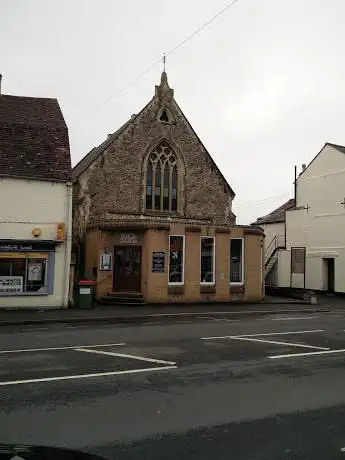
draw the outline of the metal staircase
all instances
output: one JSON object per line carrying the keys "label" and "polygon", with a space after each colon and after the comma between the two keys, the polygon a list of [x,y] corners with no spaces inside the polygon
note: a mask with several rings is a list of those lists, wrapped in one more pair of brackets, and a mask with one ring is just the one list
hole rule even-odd
{"label": "metal staircase", "polygon": [[272,238],[272,239],[265,251],[264,258],[265,256],[265,278],[268,278],[267,277],[276,263],[278,259],[278,252],[276,252],[280,249],[285,249],[285,236],[283,235],[277,235]]}

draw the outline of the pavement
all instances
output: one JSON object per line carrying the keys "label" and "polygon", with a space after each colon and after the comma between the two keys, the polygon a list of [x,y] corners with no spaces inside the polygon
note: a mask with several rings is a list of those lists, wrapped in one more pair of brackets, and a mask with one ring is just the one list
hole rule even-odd
{"label": "pavement", "polygon": [[345,446],[344,418],[345,412],[345,394],[343,390],[345,378],[345,312],[333,310],[328,312],[287,312],[236,316],[225,314],[201,313],[193,318],[178,316],[167,321],[158,317],[142,323],[125,324],[99,323],[8,325],[0,328],[0,443],[40,444],[81,450],[110,459],[230,459],[312,459],[319,460],[344,458]]}
{"label": "pavement", "polygon": [[157,318],[169,320],[177,317],[194,318],[201,314],[214,314],[234,316],[251,314],[258,315],[273,313],[297,312],[301,313],[330,311],[330,309],[343,308],[344,300],[340,300],[335,303],[323,302],[316,305],[300,300],[267,296],[261,303],[241,304],[229,303],[192,305],[152,306],[143,305],[139,306],[99,306],[89,309],[66,309],[54,310],[33,308],[29,310],[21,309],[16,310],[10,309],[0,309],[0,326],[27,324],[68,323],[102,322],[121,323],[143,322]]}

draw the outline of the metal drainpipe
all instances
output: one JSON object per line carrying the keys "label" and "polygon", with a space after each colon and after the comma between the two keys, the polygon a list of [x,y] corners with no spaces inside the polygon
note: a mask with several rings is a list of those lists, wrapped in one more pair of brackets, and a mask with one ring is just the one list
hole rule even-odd
{"label": "metal drainpipe", "polygon": [[67,228],[65,246],[65,259],[64,282],[64,288],[63,307],[68,307],[69,295],[70,268],[71,256],[72,231],[72,182],[67,182],[66,185],[66,195],[67,199],[66,208],[66,218]]}

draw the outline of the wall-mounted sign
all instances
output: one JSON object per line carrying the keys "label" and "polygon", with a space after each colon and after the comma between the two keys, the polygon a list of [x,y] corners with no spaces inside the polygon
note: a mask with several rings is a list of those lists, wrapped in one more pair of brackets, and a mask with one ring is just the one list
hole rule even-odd
{"label": "wall-mounted sign", "polygon": [[35,237],[37,237],[41,236],[41,229],[39,228],[34,228],[32,231],[32,235]]}
{"label": "wall-mounted sign", "polygon": [[165,253],[163,252],[153,252],[152,255],[152,272],[155,273],[162,273],[164,272],[165,260]]}
{"label": "wall-mounted sign", "polygon": [[1,293],[6,292],[23,292],[23,277],[21,276],[0,276],[0,291]]}
{"label": "wall-mounted sign", "polygon": [[9,252],[32,251],[52,251],[55,249],[55,245],[53,242],[39,241],[30,241],[0,240],[0,252]]}
{"label": "wall-mounted sign", "polygon": [[138,238],[137,234],[133,233],[121,233],[120,236],[120,243],[132,244],[136,244],[138,242]]}
{"label": "wall-mounted sign", "polygon": [[110,253],[101,253],[100,256],[100,260],[99,269],[102,271],[108,271],[112,270],[112,254]]}
{"label": "wall-mounted sign", "polygon": [[60,241],[64,239],[65,237],[65,223],[63,222],[58,222],[56,228],[56,240],[60,240]]}

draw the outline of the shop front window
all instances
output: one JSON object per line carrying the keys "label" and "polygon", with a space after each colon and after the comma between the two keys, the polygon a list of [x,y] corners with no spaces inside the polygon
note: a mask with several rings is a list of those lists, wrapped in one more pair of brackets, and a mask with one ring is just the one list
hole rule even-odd
{"label": "shop front window", "polygon": [[169,284],[184,284],[184,236],[177,236],[171,235],[169,238]]}
{"label": "shop front window", "polygon": [[201,246],[200,263],[201,261],[200,270],[200,280],[201,284],[214,284],[214,275],[215,269],[214,265],[215,259],[214,254],[215,248],[214,241],[214,237],[201,237]]}
{"label": "shop front window", "polygon": [[243,238],[234,238],[230,240],[230,283],[240,284],[244,284],[244,259]]}
{"label": "shop front window", "polygon": [[0,257],[0,294],[3,293],[47,293],[47,258],[43,257],[32,257]]}

